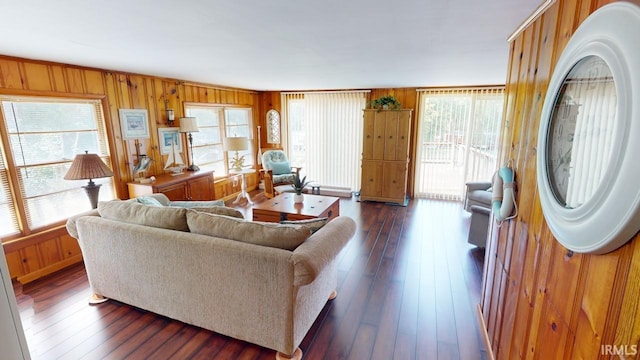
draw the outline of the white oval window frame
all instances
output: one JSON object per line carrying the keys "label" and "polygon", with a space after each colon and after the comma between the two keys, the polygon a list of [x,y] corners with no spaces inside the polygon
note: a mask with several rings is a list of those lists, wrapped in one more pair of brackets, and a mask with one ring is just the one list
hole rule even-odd
{"label": "white oval window frame", "polygon": [[[570,40],[559,59],[549,84],[542,111],[537,147],[537,181],[543,213],[551,232],[562,245],[575,252],[601,254],[615,250],[630,240],[640,229],[640,145],[640,48],[636,38],[640,31],[640,7],[630,3],[618,2],[602,7],[588,17],[580,26]],[[549,175],[547,171],[547,144],[550,121],[558,94],[568,73],[579,60],[590,55],[598,56],[606,62],[613,74],[617,96],[617,115],[612,156],[607,167],[607,175],[602,180],[593,196],[576,209],[569,209],[558,203],[549,183]]]}

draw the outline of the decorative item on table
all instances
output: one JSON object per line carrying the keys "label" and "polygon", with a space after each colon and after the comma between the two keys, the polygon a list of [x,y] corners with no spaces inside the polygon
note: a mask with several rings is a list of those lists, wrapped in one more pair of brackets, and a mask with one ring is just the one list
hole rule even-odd
{"label": "decorative item on table", "polygon": [[377,99],[372,100],[367,103],[368,106],[373,109],[383,110],[390,109],[401,109],[401,104],[395,97],[391,95],[386,95],[388,96],[383,96]]}
{"label": "decorative item on table", "polygon": [[299,172],[295,172],[294,174],[293,181],[291,185],[292,187],[295,191],[294,199],[294,203],[302,203],[303,201],[303,196],[302,192],[307,185],[310,183],[306,181],[306,176],[304,176],[301,180]]}
{"label": "decorative item on table", "polygon": [[192,132],[200,132],[197,123],[197,119],[194,117],[184,117],[180,119],[180,133],[188,133],[188,138],[190,146],[191,152],[190,160],[190,164],[187,168],[188,171],[198,171],[201,169],[194,164],[193,145],[193,141]]}
{"label": "decorative item on table", "polygon": [[87,150],[84,154],[78,154],[74,159],[69,169],[64,177],[65,180],[89,180],[88,184],[83,187],[89,198],[92,208],[96,210],[98,201],[100,184],[94,184],[93,179],[108,177],[110,177],[114,175],[112,171],[102,160],[97,154],[89,154]]}
{"label": "decorative item on table", "polygon": [[172,128],[158,128],[161,154],[165,154],[168,155],[164,168],[166,170],[171,171],[171,175],[175,176],[181,174],[185,164],[181,156],[182,148],[182,143],[180,137],[179,129],[174,127]]}
{"label": "decorative item on table", "polygon": [[[145,177],[145,172],[150,168],[151,162],[154,159],[149,158],[146,154],[140,154],[140,148],[143,144],[137,139],[135,140],[136,156],[137,162],[133,169],[133,176],[135,181],[145,184],[151,183],[151,180]],[[141,176],[137,179],[135,179],[138,174]]]}
{"label": "decorative item on table", "polygon": [[249,149],[249,145],[248,138],[244,137],[227,137],[224,142],[224,147],[226,151],[234,151],[235,153],[234,157],[230,161],[231,169],[232,171],[241,172],[244,165],[244,155],[240,156],[238,151],[244,151]]}

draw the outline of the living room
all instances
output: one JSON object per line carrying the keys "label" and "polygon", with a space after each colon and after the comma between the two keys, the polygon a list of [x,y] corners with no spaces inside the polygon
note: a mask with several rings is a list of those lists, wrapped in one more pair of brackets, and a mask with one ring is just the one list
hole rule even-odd
{"label": "living room", "polygon": [[[552,1],[520,32],[511,40],[505,92],[504,119],[499,142],[499,165],[514,159],[518,186],[517,201],[519,208],[518,217],[490,230],[478,314],[487,332],[485,339],[491,352],[499,358],[524,357],[530,351],[539,356],[573,357],[577,353],[589,358],[601,353],[602,345],[631,346],[638,343],[637,310],[637,285],[633,280],[640,270],[635,266],[639,252],[636,238],[617,250],[606,255],[579,254],[568,250],[556,241],[546,223],[536,189],[536,144],[539,120],[548,81],[557,60],[571,36],[588,15],[604,5],[597,1]],[[113,167],[113,197],[129,198],[128,183],[136,180],[132,170],[141,153],[151,154],[155,160],[146,176],[163,173],[167,155],[160,153],[158,129],[176,126],[186,114],[185,104],[215,104],[251,110],[254,124],[266,129],[265,113],[271,109],[285,112],[280,91],[249,90],[92,67],[6,56],[0,57],[0,95],[17,98],[39,96],[72,98],[93,101],[102,109],[109,152],[108,163]],[[2,238],[11,277],[27,284],[80,263],[82,256],[76,240],[69,236],[61,222],[31,231],[28,226],[18,225],[19,232]],[[150,138],[142,141],[124,139],[120,122],[120,109],[145,109],[149,120]],[[383,87],[370,89],[366,96],[367,101],[389,95],[395,96],[406,109],[418,109],[418,87]],[[234,176],[214,178],[215,199],[233,200],[239,192],[241,185]],[[2,171],[12,184],[17,181],[16,163],[6,160]],[[261,175],[257,171],[246,175],[247,187],[256,194]],[[259,136],[262,149],[279,146],[269,144],[264,130]],[[16,219],[26,224],[27,212],[19,205]],[[184,159],[190,159],[186,134],[182,140]],[[168,125],[168,109],[174,110],[175,126]],[[259,147],[257,129],[253,126],[254,149]],[[401,208],[392,213],[386,208],[379,213],[394,217]],[[10,201],[20,201],[23,194],[10,195]],[[413,195],[413,178],[409,177],[409,194]],[[3,130],[2,143],[9,143],[7,132]],[[366,326],[359,335],[366,339]],[[85,195],[80,191],[81,201],[86,201]],[[109,194],[104,184],[102,192]],[[380,227],[383,232],[393,229]],[[410,211],[419,205],[408,206]]]}

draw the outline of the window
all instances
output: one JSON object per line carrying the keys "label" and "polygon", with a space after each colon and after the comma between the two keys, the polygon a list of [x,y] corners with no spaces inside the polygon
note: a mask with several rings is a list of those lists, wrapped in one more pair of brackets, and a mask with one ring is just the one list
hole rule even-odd
{"label": "window", "polygon": [[[0,236],[8,236],[18,234],[29,234],[35,230],[55,225],[73,215],[91,209],[90,204],[81,186],[86,185],[87,180],[71,181],[63,179],[75,155],[85,151],[98,154],[106,164],[110,163],[101,102],[94,100],[0,96],[2,118],[7,135],[8,143],[2,145],[3,160],[0,166],[0,178],[2,185],[0,196],[0,211],[3,215]],[[113,178],[93,179],[97,184],[101,184],[100,200],[114,199]],[[12,198],[16,199],[15,204],[19,208],[14,208]],[[16,183],[9,183],[12,178]]]}
{"label": "window", "polygon": [[286,93],[282,95],[283,115],[287,132],[288,156],[292,165],[302,167],[302,172],[317,185],[328,186],[349,188],[353,191],[360,188],[362,143],[363,129],[363,110],[366,105],[366,93],[362,91],[347,91],[343,92],[297,93]]}
{"label": "window", "polygon": [[416,168],[415,195],[419,197],[458,200],[462,198],[465,181],[490,181],[496,168],[499,127],[502,117],[504,92],[504,88],[460,89],[444,89],[419,91],[418,149]]}
{"label": "window", "polygon": [[[224,137],[242,137],[253,138],[252,125],[252,112],[251,108],[234,107],[202,104],[185,104],[185,111],[188,116],[197,118],[199,132],[193,134],[193,145],[194,163],[202,169],[214,170],[215,176],[227,176],[229,167],[229,155],[224,151],[223,142]],[[255,162],[251,140],[249,149],[238,153],[245,156],[244,166],[253,166]]]}

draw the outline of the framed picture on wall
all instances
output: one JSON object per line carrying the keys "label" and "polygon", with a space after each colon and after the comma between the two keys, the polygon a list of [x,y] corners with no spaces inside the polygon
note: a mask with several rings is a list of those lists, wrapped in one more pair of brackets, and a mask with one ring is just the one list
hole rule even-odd
{"label": "framed picture on wall", "polygon": [[277,110],[272,109],[267,112],[266,119],[267,139],[267,143],[272,144],[280,144],[280,115]]}
{"label": "framed picture on wall", "polygon": [[120,120],[122,129],[122,136],[124,140],[140,139],[150,138],[150,133],[148,119],[148,113],[146,109],[119,109]]}
{"label": "framed picture on wall", "polygon": [[180,133],[178,127],[168,127],[164,128],[158,128],[159,140],[161,152],[164,155],[177,152],[182,152],[182,145]]}

